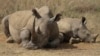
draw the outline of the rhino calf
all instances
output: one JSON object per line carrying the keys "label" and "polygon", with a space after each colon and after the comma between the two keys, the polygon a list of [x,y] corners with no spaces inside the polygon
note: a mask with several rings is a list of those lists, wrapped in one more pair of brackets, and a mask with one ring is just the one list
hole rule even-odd
{"label": "rhino calf", "polygon": [[57,21],[61,20],[60,19],[60,14],[58,14],[53,17],[53,16],[48,7],[46,6],[42,7],[40,9],[36,8],[31,11],[32,10],[26,11],[19,11],[9,15],[3,18],[2,23],[4,31],[5,34],[7,38],[7,42],[15,42],[19,43],[22,47],[29,49],[34,49],[41,48],[48,44],[52,47],[54,47],[58,45],[59,45],[60,41],[59,34],[58,26],[57,25]]}
{"label": "rhino calf", "polygon": [[80,41],[87,42],[95,42],[96,40],[96,36],[97,38],[98,34],[92,34],[88,29],[86,25],[86,18],[84,17],[81,18],[83,19],[76,19],[78,18],[73,19],[71,18],[67,18],[61,19],[61,20],[57,22],[59,28],[59,32],[62,33],[64,37],[64,41],[66,42],[70,42],[71,44],[76,38],[80,38],[78,40],[80,43]]}

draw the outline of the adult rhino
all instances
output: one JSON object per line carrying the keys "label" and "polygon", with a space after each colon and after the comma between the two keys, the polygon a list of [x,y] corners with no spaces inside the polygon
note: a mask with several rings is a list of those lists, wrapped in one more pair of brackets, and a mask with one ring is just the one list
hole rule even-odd
{"label": "adult rhino", "polygon": [[63,35],[61,36],[64,36],[64,40],[62,41],[67,42],[69,42],[71,45],[73,42],[73,40],[74,42],[76,38],[76,41],[81,42],[79,41],[88,42],[95,42],[98,35],[99,34],[92,34],[88,29],[86,25],[86,18],[84,17],[81,18],[83,19],[73,18],[75,19],[71,18],[67,18],[61,19],[61,20],[57,22],[59,28],[59,32]]}
{"label": "adult rhino", "polygon": [[2,23],[4,30],[4,32],[7,38],[7,42],[12,43],[10,42],[15,42],[19,43],[22,47],[30,49],[34,49],[41,48],[49,44],[51,47],[55,47],[56,46],[60,43],[59,32],[58,27],[56,22],[60,20],[60,14],[56,14],[53,18],[53,16],[48,7],[46,6],[41,7],[40,9],[36,8],[31,11],[32,10],[26,11],[18,11],[3,18]]}

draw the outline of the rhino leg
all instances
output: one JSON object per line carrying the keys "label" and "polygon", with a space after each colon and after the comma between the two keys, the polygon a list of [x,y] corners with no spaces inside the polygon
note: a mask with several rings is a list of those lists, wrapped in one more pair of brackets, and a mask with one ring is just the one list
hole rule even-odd
{"label": "rhino leg", "polygon": [[21,46],[27,49],[37,49],[37,45],[36,47],[35,45],[32,41],[31,39],[31,35],[30,31],[25,29],[26,30],[22,30],[20,34],[21,40],[22,38]]}
{"label": "rhino leg", "polygon": [[38,45],[37,47],[32,41],[29,41],[25,47],[27,49],[35,49],[33,50],[38,49]]}
{"label": "rhino leg", "polygon": [[30,33],[28,30],[22,30],[20,34],[20,37],[22,41],[21,42],[22,47],[25,47],[29,41]]}
{"label": "rhino leg", "polygon": [[7,38],[12,35],[10,35],[9,27],[9,23],[8,18],[9,20],[8,16],[7,16],[3,18],[2,21],[2,26],[4,31],[4,35],[5,34]]}
{"label": "rhino leg", "polygon": [[7,16],[3,18],[2,21],[2,26],[4,31],[4,35],[5,34],[7,38],[6,42],[9,43],[13,43],[14,41],[12,37],[11,36],[9,28],[9,20],[8,22],[9,17]]}
{"label": "rhino leg", "polygon": [[14,41],[12,37],[11,36],[5,41],[8,43],[14,43]]}
{"label": "rhino leg", "polygon": [[69,41],[69,44],[79,43],[83,41],[79,38],[77,38],[71,37]]}
{"label": "rhino leg", "polygon": [[73,44],[73,42],[74,38],[72,36],[69,41],[69,44]]}

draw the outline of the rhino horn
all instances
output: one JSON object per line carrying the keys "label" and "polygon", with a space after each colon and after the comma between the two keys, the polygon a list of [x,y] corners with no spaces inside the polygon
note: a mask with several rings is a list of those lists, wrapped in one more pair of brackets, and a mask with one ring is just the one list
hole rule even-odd
{"label": "rhino horn", "polygon": [[96,43],[96,40],[99,35],[100,34],[93,34],[94,43],[95,41]]}

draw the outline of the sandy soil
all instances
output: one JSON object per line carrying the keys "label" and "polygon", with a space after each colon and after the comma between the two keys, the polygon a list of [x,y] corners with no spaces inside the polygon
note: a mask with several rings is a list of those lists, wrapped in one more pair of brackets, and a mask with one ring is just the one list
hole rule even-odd
{"label": "sandy soil", "polygon": [[6,43],[6,36],[5,38],[4,34],[1,33],[0,36],[0,56],[100,56],[100,40],[99,42],[100,39],[97,40],[97,43],[90,44],[84,43],[82,43],[71,45],[65,43],[60,45],[58,48],[54,49],[49,49],[51,48],[47,49],[43,49],[33,50],[28,50],[21,47],[17,44],[15,43],[10,44],[12,43]]}

